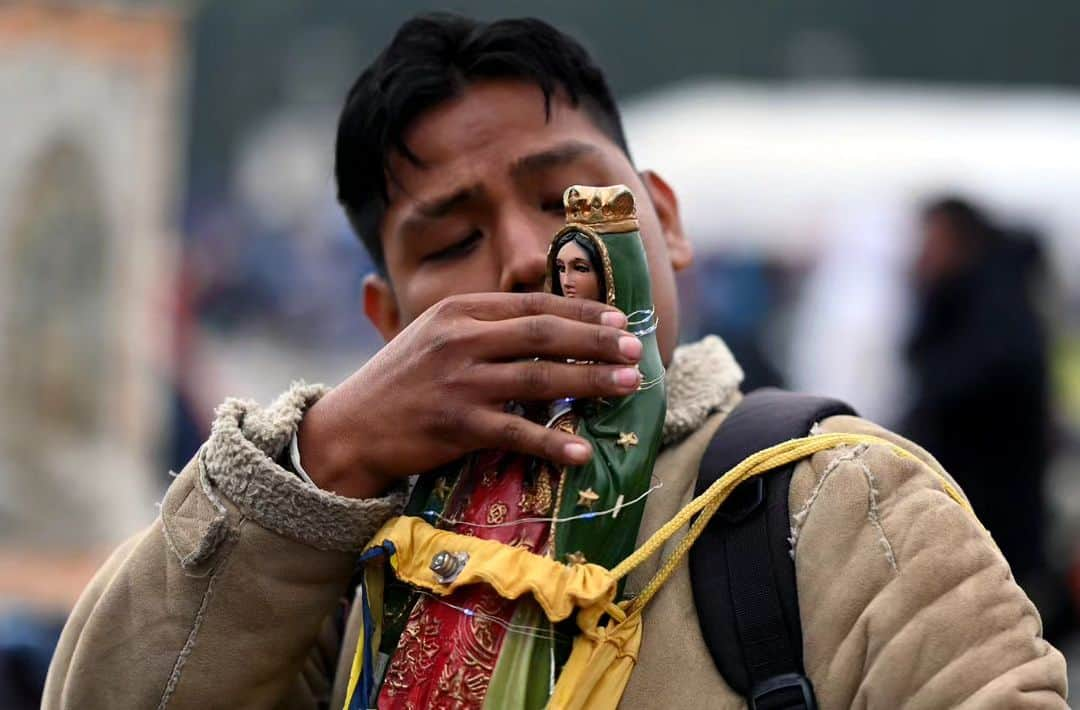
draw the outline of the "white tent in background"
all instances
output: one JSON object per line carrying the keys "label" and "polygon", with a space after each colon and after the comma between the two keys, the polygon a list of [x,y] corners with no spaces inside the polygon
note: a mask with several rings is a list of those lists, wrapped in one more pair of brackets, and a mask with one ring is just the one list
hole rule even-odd
{"label": "white tent in background", "polygon": [[771,252],[812,248],[822,223],[860,203],[871,201],[906,205],[938,190],[956,190],[986,201],[1002,216],[1046,229],[1061,275],[1072,290],[1080,289],[1080,93],[1010,89],[984,90],[956,87],[865,84],[756,84],[709,82],[680,86],[628,102],[624,117],[636,163],[659,170],[679,190],[688,231],[703,247]]}
{"label": "white tent in background", "polygon": [[656,169],[670,181],[680,195],[685,226],[700,248],[776,258],[814,256],[816,264],[795,307],[788,358],[780,357],[795,389],[825,392],[848,400],[866,416],[888,422],[900,414],[905,387],[898,354],[908,308],[905,274],[914,228],[911,219],[918,201],[940,191],[954,191],[984,202],[1000,219],[1044,229],[1061,284],[1074,294],[1080,292],[1080,93],[856,84],[751,84],[712,82],[681,86],[630,102],[624,115],[632,151],[639,166]]}

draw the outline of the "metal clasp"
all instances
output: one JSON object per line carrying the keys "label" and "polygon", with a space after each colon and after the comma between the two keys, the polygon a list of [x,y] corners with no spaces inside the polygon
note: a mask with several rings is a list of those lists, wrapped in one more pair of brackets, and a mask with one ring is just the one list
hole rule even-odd
{"label": "metal clasp", "polygon": [[467,552],[454,553],[447,551],[441,551],[433,557],[429,567],[436,575],[437,579],[440,584],[449,584],[453,582],[468,562],[469,556]]}

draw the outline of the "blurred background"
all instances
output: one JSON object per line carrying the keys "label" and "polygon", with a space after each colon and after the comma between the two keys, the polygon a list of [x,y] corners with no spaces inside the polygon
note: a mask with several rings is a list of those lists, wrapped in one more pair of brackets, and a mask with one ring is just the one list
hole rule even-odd
{"label": "blurred background", "polygon": [[163,490],[207,435],[214,406],[229,394],[267,401],[297,378],[336,384],[380,346],[360,310],[360,278],[371,266],[333,198],[332,149],[336,118],[348,86],[404,19],[421,10],[451,9],[486,18],[536,14],[571,32],[594,52],[620,98],[635,161],[662,173],[676,189],[699,258],[682,280],[686,340],[712,332],[725,337],[747,370],[749,387],[771,384],[843,397],[865,416],[918,437],[962,483],[1042,612],[1047,635],[1079,664],[1076,608],[1080,595],[1080,155],[1080,6],[1072,0],[873,3],[845,0],[769,3],[481,1],[435,5],[410,0],[225,2],[16,2],[0,5],[0,433],[0,708],[35,707],[56,635],[70,606],[111,547],[153,518]]}

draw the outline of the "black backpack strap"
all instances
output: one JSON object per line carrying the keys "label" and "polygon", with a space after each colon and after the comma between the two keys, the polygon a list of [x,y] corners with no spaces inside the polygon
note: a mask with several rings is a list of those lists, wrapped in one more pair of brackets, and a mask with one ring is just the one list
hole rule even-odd
{"label": "black backpack strap", "polygon": [[[804,672],[801,633],[794,564],[790,554],[788,491],[794,468],[793,464],[743,482],[726,500],[689,553],[691,584],[703,636],[718,669],[730,686],[746,698],[752,710],[813,709],[816,705],[813,689]],[[814,423],[838,414],[854,414],[854,410],[840,401],[766,388],[747,395],[723,422],[703,456],[694,495],[698,495],[747,456],[784,441],[808,435]]]}

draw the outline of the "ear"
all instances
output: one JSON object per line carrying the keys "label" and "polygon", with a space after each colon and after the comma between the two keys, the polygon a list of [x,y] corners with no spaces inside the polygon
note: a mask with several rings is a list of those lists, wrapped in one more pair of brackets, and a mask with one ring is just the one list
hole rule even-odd
{"label": "ear", "polygon": [[657,213],[673,269],[679,271],[691,265],[693,258],[693,249],[685,234],[681,220],[678,202],[675,192],[665,180],[652,170],[645,170],[639,174],[649,193]]}
{"label": "ear", "polygon": [[397,335],[401,328],[400,311],[391,286],[385,278],[372,272],[366,276],[363,282],[363,304],[365,315],[387,343]]}

